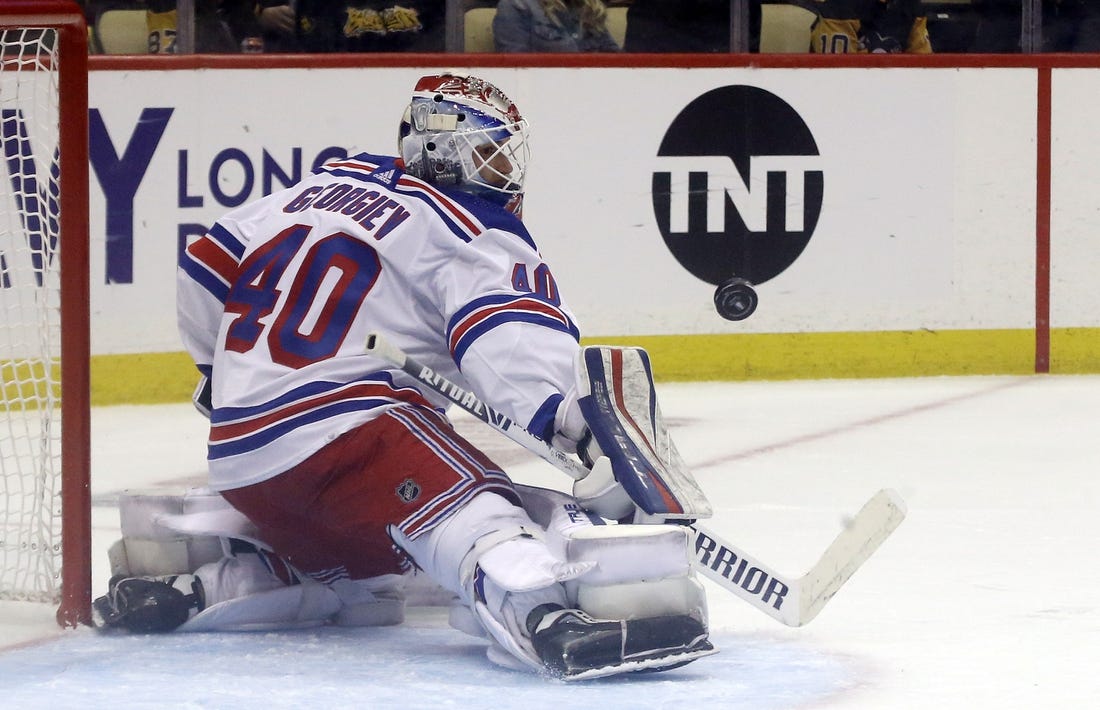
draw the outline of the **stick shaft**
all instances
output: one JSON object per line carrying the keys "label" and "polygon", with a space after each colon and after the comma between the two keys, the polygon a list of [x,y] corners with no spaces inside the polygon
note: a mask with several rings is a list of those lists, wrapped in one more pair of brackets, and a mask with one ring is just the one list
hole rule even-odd
{"label": "stick shaft", "polygon": [[505,415],[491,408],[472,393],[451,382],[431,369],[417,362],[376,332],[367,337],[366,352],[389,362],[434,391],[447,397],[457,406],[507,436],[515,442],[536,454],[576,480],[583,479],[589,471],[578,461],[534,435]]}

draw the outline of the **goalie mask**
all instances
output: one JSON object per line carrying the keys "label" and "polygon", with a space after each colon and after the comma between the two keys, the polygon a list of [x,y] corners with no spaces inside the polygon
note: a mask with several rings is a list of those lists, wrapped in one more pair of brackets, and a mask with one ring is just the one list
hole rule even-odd
{"label": "goalie mask", "polygon": [[451,186],[482,197],[504,207],[514,214],[520,215],[528,155],[527,135],[528,126],[515,105],[494,85],[475,77],[450,74],[423,76],[415,86],[412,100],[404,113],[399,132],[399,148],[407,173],[436,185]]}

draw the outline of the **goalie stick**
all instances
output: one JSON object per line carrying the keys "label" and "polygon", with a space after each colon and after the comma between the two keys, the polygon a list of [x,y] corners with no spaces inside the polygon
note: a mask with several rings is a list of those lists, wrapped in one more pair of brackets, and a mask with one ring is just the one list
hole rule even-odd
{"label": "goalie stick", "polygon": [[[809,623],[847,581],[904,519],[906,512],[905,504],[895,490],[883,489],[871,498],[826,549],[814,566],[800,578],[783,574],[720,537],[710,529],[696,522],[689,525],[693,534],[694,564],[701,573],[757,609],[788,626],[797,627]],[[365,352],[397,367],[431,389],[449,398],[453,403],[578,481],[590,473],[580,461],[532,434],[505,415],[491,408],[473,394],[412,359],[377,332],[367,337]],[[607,462],[603,457],[596,465]]]}

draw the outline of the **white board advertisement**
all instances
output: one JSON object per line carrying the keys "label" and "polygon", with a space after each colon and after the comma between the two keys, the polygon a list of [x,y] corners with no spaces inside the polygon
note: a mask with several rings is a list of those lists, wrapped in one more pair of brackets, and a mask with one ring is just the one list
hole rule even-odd
{"label": "white board advertisement", "polygon": [[[913,69],[605,68],[478,69],[512,97],[531,124],[533,155],[524,218],[587,336],[1031,327],[1034,317],[1034,273],[1035,231],[1035,78],[1033,69]],[[96,71],[90,77],[93,353],[174,351],[181,349],[175,329],[174,272],[181,246],[231,208],[295,181],[321,160],[361,151],[393,153],[399,117],[416,79],[434,68],[331,68],[327,69],[204,69],[185,71]],[[734,274],[755,282],[761,303],[745,321],[724,321],[712,306],[716,282]]]}

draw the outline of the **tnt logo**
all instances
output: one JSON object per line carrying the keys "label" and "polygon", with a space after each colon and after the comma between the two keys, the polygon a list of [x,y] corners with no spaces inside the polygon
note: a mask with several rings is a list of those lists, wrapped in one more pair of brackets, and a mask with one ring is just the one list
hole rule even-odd
{"label": "tnt logo", "polygon": [[765,282],[788,268],[805,249],[821,214],[824,180],[820,157],[815,140],[799,114],[778,96],[759,88],[735,85],[712,90],[692,101],[672,122],[660,146],[652,183],[652,197],[656,220],[666,245],[680,264],[698,278],[716,285],[736,275],[756,284]]}

